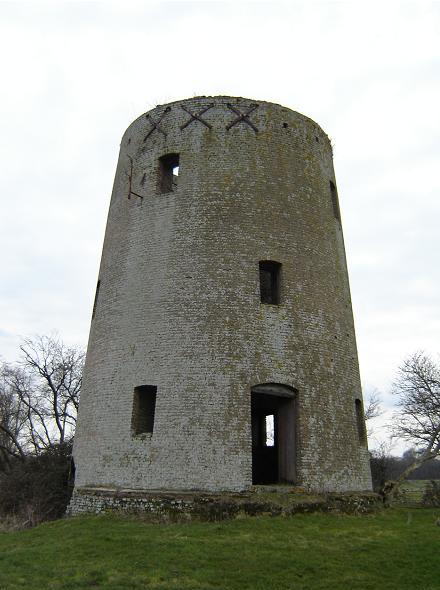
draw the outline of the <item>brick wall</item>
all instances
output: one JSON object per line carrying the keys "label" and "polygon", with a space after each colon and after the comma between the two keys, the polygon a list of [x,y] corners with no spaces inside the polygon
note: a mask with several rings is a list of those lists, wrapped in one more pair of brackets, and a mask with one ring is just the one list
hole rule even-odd
{"label": "brick wall", "polygon": [[[252,484],[252,468],[250,390],[253,385],[272,382],[296,388],[296,484],[314,491],[371,490],[367,448],[359,443],[355,403],[361,392],[349,287],[341,225],[334,212],[329,181],[336,185],[328,136],[310,119],[277,104],[227,97],[200,97],[157,107],[132,123],[123,137],[109,213],[99,277],[100,291],[91,328],[74,452],[77,488],[92,486],[114,488],[184,490],[244,490]],[[132,436],[133,389],[143,384],[158,387],[153,434]],[[261,305],[259,287],[259,260],[273,260],[282,263],[281,305]],[[159,193],[159,158],[170,153],[180,154],[178,186],[170,193]],[[197,120],[182,128],[191,117],[182,107],[196,113],[213,104],[202,116],[209,126]],[[228,129],[238,116],[227,104],[243,113],[256,104],[247,121],[242,119]]]}

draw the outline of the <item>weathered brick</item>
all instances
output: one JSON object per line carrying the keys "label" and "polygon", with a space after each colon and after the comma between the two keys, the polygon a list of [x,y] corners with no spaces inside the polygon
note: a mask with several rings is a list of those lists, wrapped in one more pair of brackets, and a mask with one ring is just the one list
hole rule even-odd
{"label": "weathered brick", "polygon": [[[371,490],[367,447],[359,441],[354,400],[362,398],[342,229],[332,202],[330,182],[336,185],[329,139],[316,123],[301,114],[263,101],[248,117],[257,132],[244,119],[227,129],[237,116],[227,104],[244,112],[256,101],[226,97],[199,97],[158,107],[134,121],[123,136],[110,208],[99,275],[100,289],[92,322],[74,452],[76,467],[76,487],[130,488],[144,490],[246,490],[252,483],[251,412],[251,386],[264,383],[281,383],[296,389],[296,485],[317,491]],[[132,435],[134,388],[143,385],[157,386],[157,399],[153,434]],[[282,264],[281,305],[264,305],[259,300],[259,260],[273,260]],[[179,186],[169,193],[159,192],[159,158],[168,154],[180,154]],[[215,105],[201,115],[210,127],[196,120],[181,129],[190,117],[182,106],[196,113],[211,104]],[[162,117],[159,131],[151,125]]]}

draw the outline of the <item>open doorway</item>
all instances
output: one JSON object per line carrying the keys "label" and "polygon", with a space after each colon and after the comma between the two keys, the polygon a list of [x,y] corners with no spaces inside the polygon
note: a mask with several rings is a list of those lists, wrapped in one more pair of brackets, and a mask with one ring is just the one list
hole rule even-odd
{"label": "open doorway", "polygon": [[251,391],[252,445],[252,484],[260,484],[295,483],[295,449],[296,427],[296,411],[295,406],[296,390],[286,385],[270,383],[253,386]]}

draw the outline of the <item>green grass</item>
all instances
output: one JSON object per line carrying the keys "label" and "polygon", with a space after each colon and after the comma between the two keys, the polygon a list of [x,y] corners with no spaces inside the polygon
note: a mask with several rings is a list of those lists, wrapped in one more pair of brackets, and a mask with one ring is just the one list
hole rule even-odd
{"label": "green grass", "polygon": [[79,517],[45,524],[31,530],[0,534],[0,590],[19,589],[75,589],[79,588],[123,590],[151,589],[184,590],[192,589],[257,590],[313,590],[317,589],[372,590],[436,590],[440,588],[439,566],[440,544],[440,528],[434,524],[440,513],[440,509],[415,509],[393,508],[374,515],[360,517],[317,513],[286,518],[249,518],[219,523],[200,523],[157,525],[126,517],[108,516]]}

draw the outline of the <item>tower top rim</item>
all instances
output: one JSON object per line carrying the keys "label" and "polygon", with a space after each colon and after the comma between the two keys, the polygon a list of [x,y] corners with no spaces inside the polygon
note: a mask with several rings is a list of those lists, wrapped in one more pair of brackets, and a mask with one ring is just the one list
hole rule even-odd
{"label": "tower top rim", "polygon": [[152,108],[144,112],[137,117],[129,124],[124,133],[124,136],[137,121],[155,113],[161,113],[166,109],[186,105],[195,105],[199,104],[204,106],[210,103],[214,103],[214,106],[221,105],[226,105],[230,102],[232,106],[240,107],[240,105],[247,107],[251,105],[257,105],[259,107],[275,109],[281,113],[296,117],[312,125],[320,130],[324,136],[328,138],[327,134],[323,129],[316,121],[300,112],[278,103],[265,100],[260,100],[253,98],[239,96],[223,95],[199,95],[197,96],[184,98],[156,105]]}

